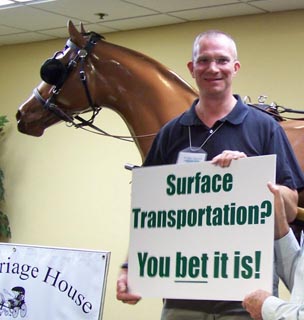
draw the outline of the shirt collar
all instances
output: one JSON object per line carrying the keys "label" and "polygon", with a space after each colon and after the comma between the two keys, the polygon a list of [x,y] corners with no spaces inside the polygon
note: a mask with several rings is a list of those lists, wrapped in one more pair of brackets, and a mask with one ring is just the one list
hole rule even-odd
{"label": "shirt collar", "polygon": [[[243,103],[241,98],[238,94],[233,96],[238,100],[236,104],[230,113],[225,117],[219,120],[219,121],[223,122],[226,121],[231,123],[232,124],[237,125],[242,123],[248,113],[249,108],[248,105],[247,105]],[[191,107],[185,112],[182,115],[179,121],[181,125],[190,126],[203,125],[203,124],[196,114],[195,107],[198,102],[197,98],[193,103]]]}

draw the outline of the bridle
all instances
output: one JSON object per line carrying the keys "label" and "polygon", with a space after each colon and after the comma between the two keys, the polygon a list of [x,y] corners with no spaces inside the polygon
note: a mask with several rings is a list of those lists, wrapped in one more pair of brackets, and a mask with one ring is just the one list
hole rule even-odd
{"label": "bridle", "polygon": [[[41,68],[40,74],[42,79],[47,83],[53,85],[52,92],[49,98],[45,99],[42,97],[37,87],[33,90],[33,94],[37,101],[42,105],[44,109],[54,114],[61,120],[65,122],[67,126],[72,127],[79,128],[93,133],[115,138],[133,143],[133,138],[141,138],[154,136],[157,134],[151,134],[136,136],[130,136],[112,135],[94,125],[95,118],[102,108],[94,103],[88,86],[86,73],[84,67],[85,61],[95,45],[100,39],[104,39],[104,37],[94,32],[91,32],[83,35],[89,37],[86,44],[83,49],[79,47],[70,39],[68,39],[65,46],[65,50],[69,48],[77,54],[65,65],[56,58],[61,51],[55,53],[55,54],[52,58],[45,61]],[[84,88],[87,100],[92,113],[91,117],[87,120],[78,115],[69,115],[56,105],[56,100],[61,91],[63,85],[71,72],[79,63],[80,66],[79,77]]]}
{"label": "bridle", "polygon": [[[65,67],[56,57],[60,52],[56,52],[53,58],[49,59],[42,65],[40,74],[43,80],[53,86],[51,95],[46,101],[41,95],[37,87],[34,89],[33,93],[36,99],[42,104],[43,108],[53,113],[62,120],[76,127],[81,127],[93,122],[96,116],[101,109],[101,107],[97,106],[93,103],[92,98],[87,83],[87,79],[84,68],[84,63],[86,58],[90,53],[92,49],[101,36],[95,33],[92,33],[89,38],[84,48],[80,48],[69,38],[66,44],[65,49],[69,48],[77,53],[72,60],[71,59]],[[89,103],[89,106],[93,112],[92,116],[90,120],[85,120],[81,118],[77,119],[77,116],[73,117],[69,115],[57,106],[56,99],[60,93],[63,85],[70,73],[79,63],[80,66],[79,76],[85,90],[86,96]],[[75,123],[75,118],[81,122],[79,123]],[[50,75],[47,73],[54,73]]]}

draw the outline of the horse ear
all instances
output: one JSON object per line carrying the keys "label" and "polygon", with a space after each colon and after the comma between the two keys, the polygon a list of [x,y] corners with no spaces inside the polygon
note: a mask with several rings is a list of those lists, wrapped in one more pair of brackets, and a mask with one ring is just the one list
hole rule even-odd
{"label": "horse ear", "polygon": [[70,38],[78,47],[83,48],[85,46],[86,42],[86,41],[76,28],[72,21],[70,19],[68,22],[68,29],[70,36]]}
{"label": "horse ear", "polygon": [[80,22],[81,33],[84,34],[86,34],[86,31],[82,22]]}

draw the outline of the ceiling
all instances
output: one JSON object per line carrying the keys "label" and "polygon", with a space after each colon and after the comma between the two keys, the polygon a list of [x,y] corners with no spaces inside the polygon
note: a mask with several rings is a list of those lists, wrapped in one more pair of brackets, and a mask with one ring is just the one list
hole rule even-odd
{"label": "ceiling", "polygon": [[37,3],[29,2],[13,8],[0,9],[0,45],[6,45],[63,38],[67,37],[66,22],[70,19],[77,25],[80,21],[84,23],[86,30],[92,30],[101,34],[120,31],[180,23],[192,21],[235,16],[258,14],[273,12],[304,9],[304,0],[57,0],[48,2],[42,1]]}

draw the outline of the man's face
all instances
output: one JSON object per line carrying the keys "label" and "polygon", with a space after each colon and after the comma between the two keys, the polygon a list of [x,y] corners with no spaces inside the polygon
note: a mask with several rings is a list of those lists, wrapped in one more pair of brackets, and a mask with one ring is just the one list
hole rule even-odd
{"label": "man's face", "polygon": [[196,82],[201,94],[206,96],[213,95],[211,96],[218,95],[222,93],[227,93],[232,94],[232,79],[239,69],[241,64],[236,59],[236,53],[233,44],[230,39],[229,39],[224,36],[217,36],[215,37],[205,37],[200,39],[193,53],[193,61],[188,63],[188,67],[192,75]]}

